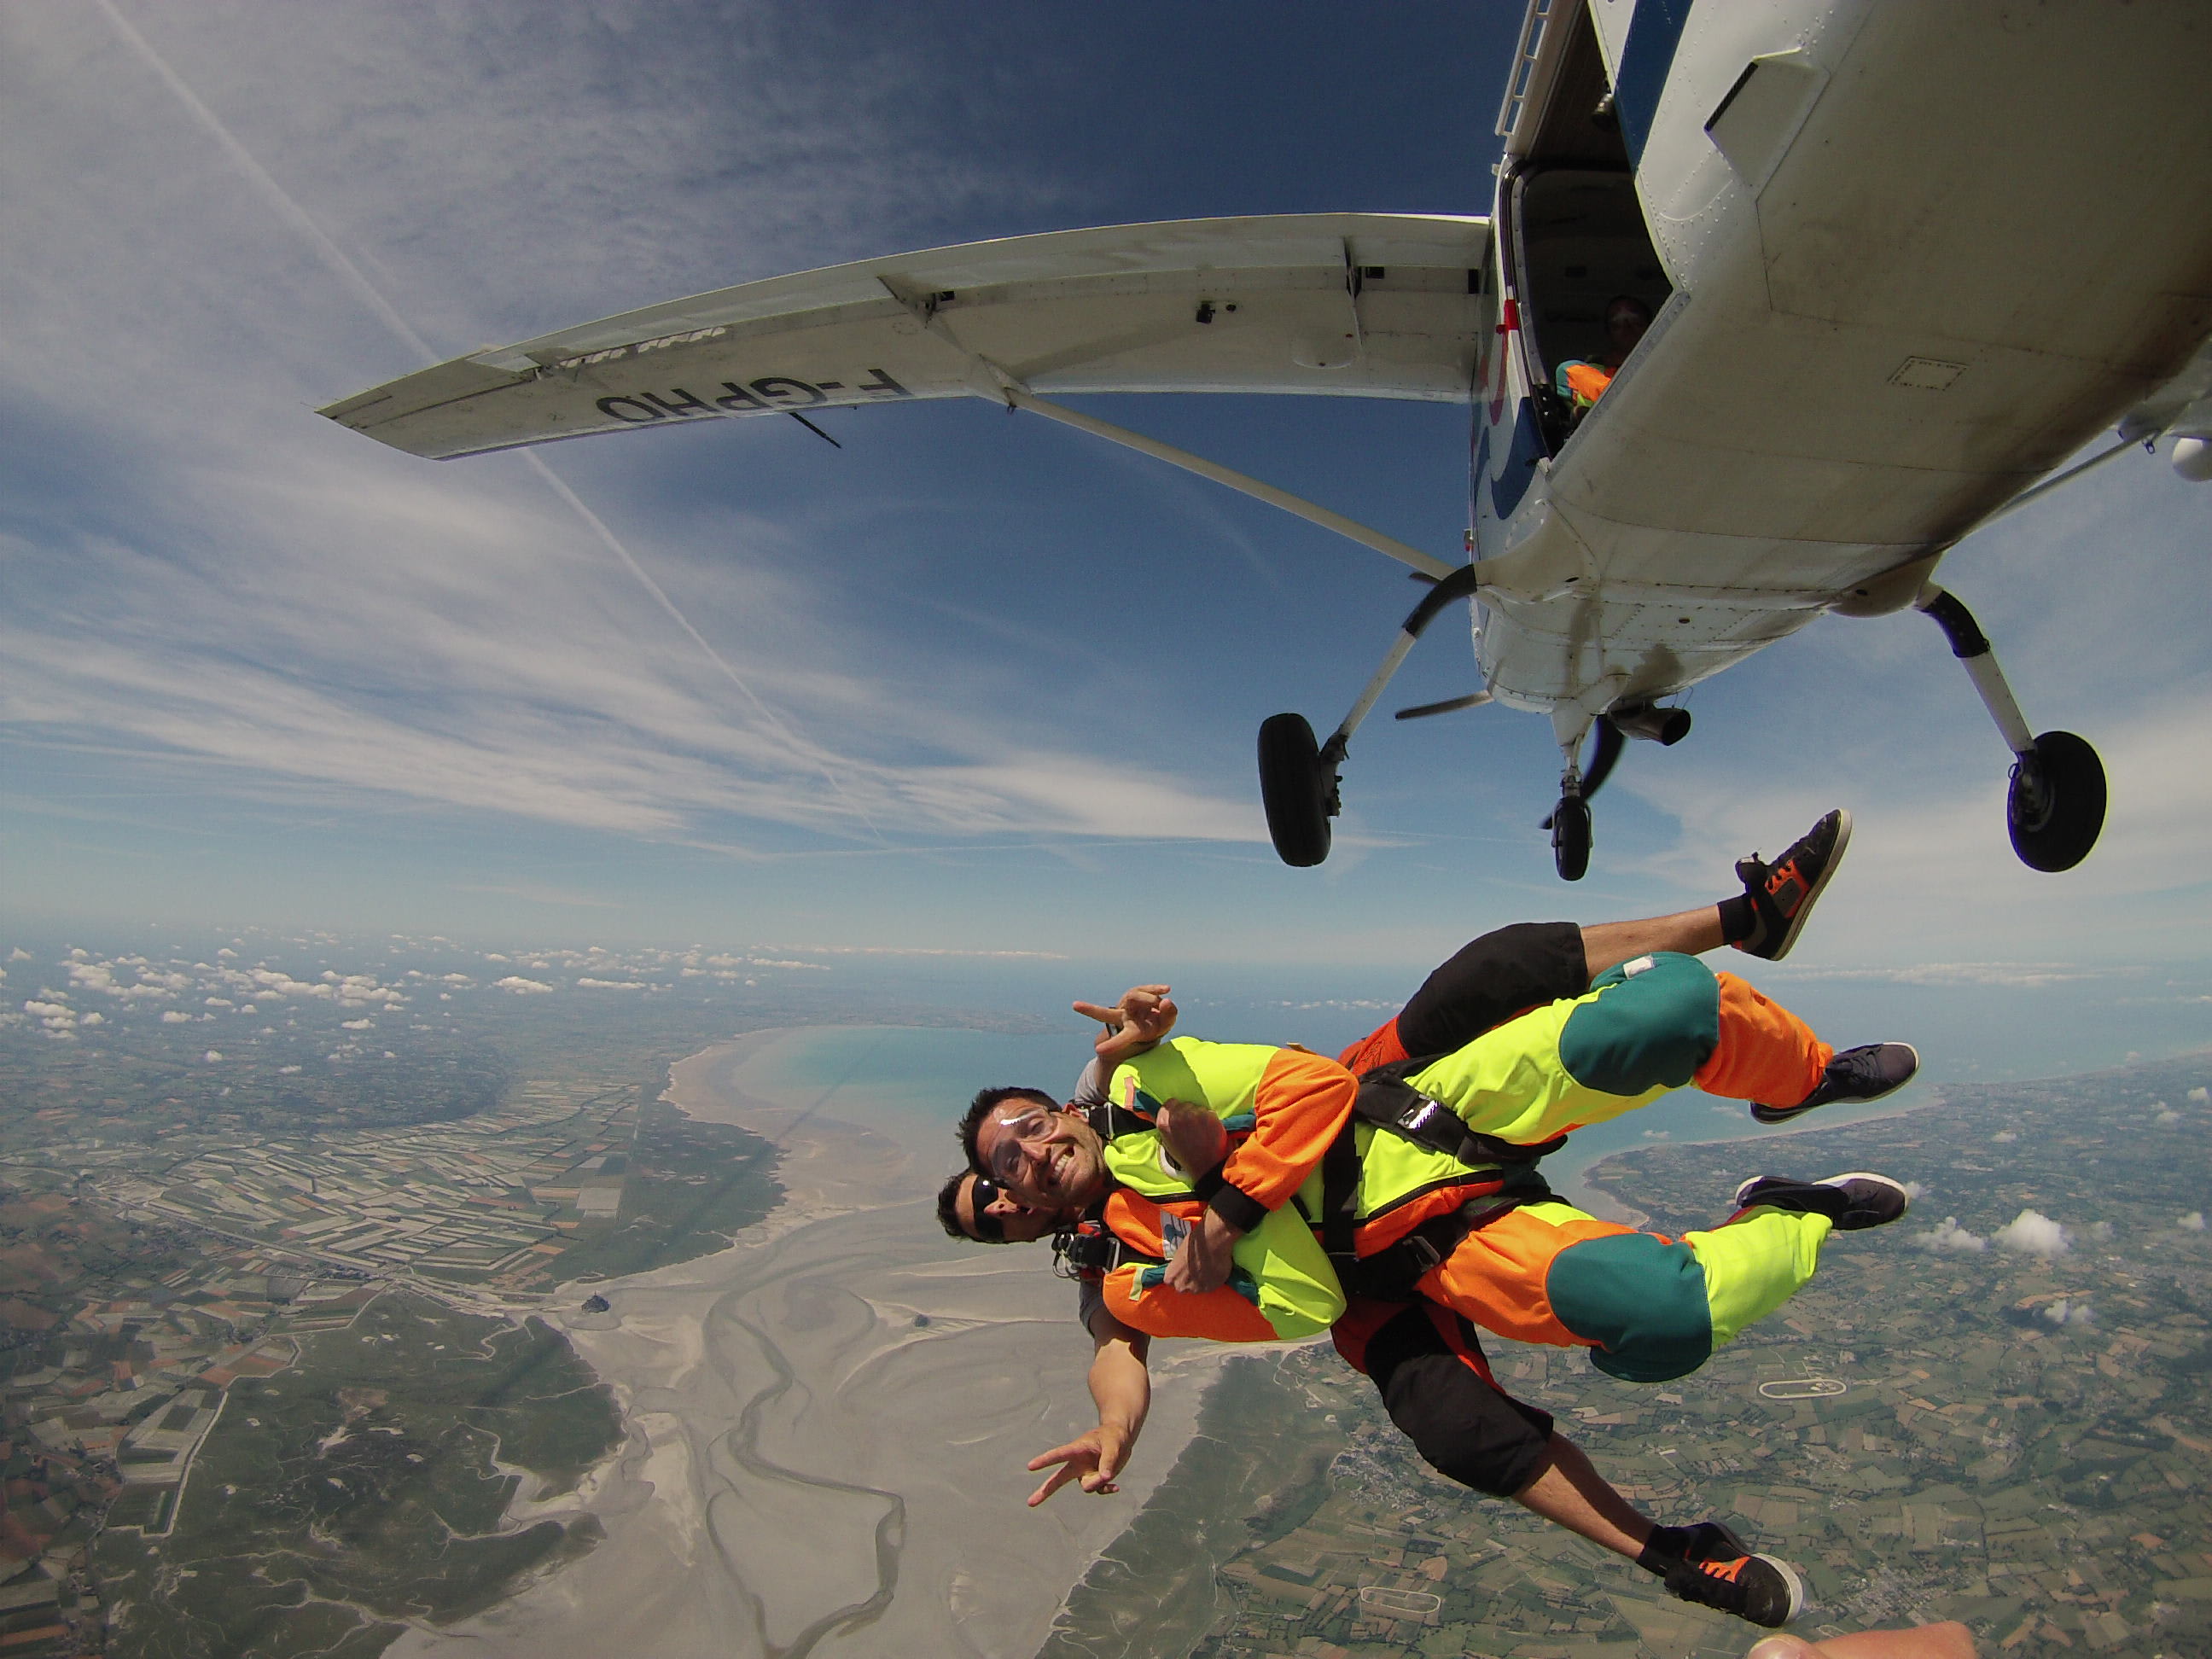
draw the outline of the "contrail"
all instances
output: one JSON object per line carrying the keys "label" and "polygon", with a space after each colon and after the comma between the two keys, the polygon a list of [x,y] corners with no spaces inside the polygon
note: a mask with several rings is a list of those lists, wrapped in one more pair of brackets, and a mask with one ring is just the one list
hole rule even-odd
{"label": "contrail", "polygon": [[[274,213],[309,243],[351,292],[428,367],[441,359],[309,215],[296,204],[122,14],[112,0],[94,0],[121,39],[167,86],[228,155]],[[695,627],[626,546],[537,453],[526,451],[523,459],[622,564],[712,663],[747,699],[765,725],[796,754],[809,758],[842,802],[866,825],[879,844],[889,844],[866,810],[849,795],[817,745],[800,740]]]}

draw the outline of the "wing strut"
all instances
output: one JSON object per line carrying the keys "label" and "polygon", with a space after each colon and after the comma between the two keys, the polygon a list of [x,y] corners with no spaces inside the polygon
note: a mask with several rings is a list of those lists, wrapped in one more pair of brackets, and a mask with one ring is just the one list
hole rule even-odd
{"label": "wing strut", "polygon": [[877,280],[930,331],[986,374],[989,386],[976,386],[975,396],[992,398],[1146,454],[1266,502],[1366,546],[1439,580],[1459,568],[1413,546],[1320,505],[1183,449],[1037,397],[1018,376],[964,344],[951,331],[932,299],[906,294],[879,275]]}

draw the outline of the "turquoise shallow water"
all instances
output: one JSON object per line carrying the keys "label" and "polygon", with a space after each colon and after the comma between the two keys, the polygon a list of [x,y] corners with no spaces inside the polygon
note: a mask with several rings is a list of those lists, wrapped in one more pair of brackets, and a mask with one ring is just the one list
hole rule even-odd
{"label": "turquoise shallow water", "polygon": [[942,1124],[947,1138],[969,1100],[979,1088],[1005,1084],[1027,1085],[1064,1097],[1090,1053],[1081,1031],[1019,1036],[948,1028],[817,1027],[793,1032],[747,1057],[735,1079],[746,1092],[788,1108],[819,1110],[845,1121],[910,1132]]}

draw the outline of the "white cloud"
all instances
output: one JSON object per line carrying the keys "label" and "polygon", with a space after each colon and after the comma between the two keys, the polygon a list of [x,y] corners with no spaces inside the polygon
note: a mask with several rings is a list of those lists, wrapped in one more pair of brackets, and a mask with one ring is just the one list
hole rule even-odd
{"label": "white cloud", "polygon": [[[956,665],[924,664],[900,626],[857,638],[849,590],[728,553],[787,545],[792,529],[737,513],[639,549],[741,682],[711,662],[525,462],[429,469],[302,416],[301,406],[415,366],[375,313],[455,346],[514,337],[609,307],[882,246],[893,225],[967,201],[1002,215],[1037,191],[1030,161],[921,145],[891,89],[927,78],[928,33],[899,50],[797,31],[791,52],[864,58],[872,67],[811,82],[789,62],[727,51],[737,40],[785,33],[772,19],[729,17],[709,55],[681,28],[546,28],[493,7],[383,31],[333,19],[336,40],[192,11],[165,13],[144,39],[230,131],[216,135],[94,9],[17,31],[27,84],[56,86],[96,62],[92,100],[33,99],[20,116],[21,283],[38,300],[14,342],[42,384],[66,361],[112,465],[142,482],[95,530],[38,550],[67,580],[25,584],[0,634],[12,718],[29,728],[136,749],[143,769],[246,796],[343,807],[372,795],[726,850],[762,837],[807,849],[1024,836],[1257,841],[1261,821],[1244,789],[1121,759],[1120,721],[1056,732]],[[354,164],[365,144],[384,156],[442,154],[435,201]],[[751,90],[716,99],[712,135],[679,118],[711,54]],[[228,388],[222,422],[177,423],[153,411],[211,383]],[[160,268],[97,256],[125,220],[167,250]],[[707,190],[716,205],[683,237],[663,234],[672,198]],[[99,318],[162,314],[159,357]],[[173,159],[159,191],[133,191],[128,153]],[[270,317],[267,284],[225,276],[283,270],[284,316]],[[606,906],[606,896],[541,890],[540,900]],[[87,190],[83,143],[112,157]],[[688,88],[673,105],[640,96],[653,83]],[[665,148],[636,143],[638,124],[667,131]],[[71,595],[101,592],[97,617]],[[549,235],[574,257],[544,260]],[[176,550],[219,546],[219,562]]]}
{"label": "white cloud", "polygon": [[208,1049],[203,1055],[204,1061],[210,1063],[220,1062],[224,1057],[221,1052],[214,1049]]}
{"label": "white cloud", "polygon": [[519,976],[512,975],[495,981],[494,988],[503,989],[517,994],[528,994],[551,992],[554,988],[547,983]]}
{"label": "white cloud", "polygon": [[2038,1312],[2040,1317],[2061,1328],[2086,1326],[2094,1322],[2090,1304],[2085,1300],[2062,1297],[2040,1308]]}
{"label": "white cloud", "polygon": [[1960,1226],[1955,1217],[1947,1217],[1933,1229],[1915,1237],[1912,1242],[1919,1248],[1936,1253],[1951,1252],[1974,1253],[1986,1251],[1989,1241]]}
{"label": "white cloud", "polygon": [[2160,1126],[2171,1126],[2182,1121],[2181,1114],[2169,1108],[2158,1110],[2154,1118],[2154,1122]]}
{"label": "white cloud", "polygon": [[2031,1208],[2025,1208],[2013,1221],[1996,1230],[1990,1237],[2002,1248],[2019,1253],[2052,1258],[2068,1253],[2070,1248],[2070,1231],[2059,1223]]}
{"label": "white cloud", "polygon": [[2016,1142],[2020,1137],[2016,1132],[2009,1130],[2000,1130],[1991,1136],[1992,1142],[2002,1144]]}
{"label": "white cloud", "polygon": [[2208,1091],[2207,1086],[2198,1085],[2189,1089],[2186,1097],[2191,1103],[2202,1105],[2212,1103],[2212,1091]]}
{"label": "white cloud", "polygon": [[277,1067],[280,1075],[290,1075],[299,1073],[303,1068],[299,1064],[291,1064]]}
{"label": "white cloud", "polygon": [[617,981],[586,976],[578,978],[574,982],[579,988],[648,989],[644,982],[633,980]]}
{"label": "white cloud", "polygon": [[2199,1232],[2206,1231],[2206,1219],[2202,1211],[2193,1211],[2182,1217],[2177,1224],[2181,1230]]}
{"label": "white cloud", "polygon": [[365,1030],[372,1029],[375,1023],[373,1019],[366,1018],[342,1022],[342,1029],[352,1030]]}
{"label": "white cloud", "polygon": [[161,1023],[169,1024],[191,1023],[193,1016],[178,1010],[167,1010],[163,1012],[160,1017]]}

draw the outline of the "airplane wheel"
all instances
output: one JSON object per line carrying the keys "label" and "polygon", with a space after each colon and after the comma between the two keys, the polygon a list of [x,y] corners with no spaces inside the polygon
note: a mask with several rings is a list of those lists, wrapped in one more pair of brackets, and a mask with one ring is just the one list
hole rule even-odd
{"label": "airplane wheel", "polygon": [[2008,826],[2013,847],[2022,862],[2039,872],[2057,872],[2071,869],[2086,857],[2099,838],[2106,810],[2107,793],[2105,772],[2094,747],[2075,734],[2057,730],[2038,736],[2030,756],[2022,757],[2013,768],[2007,804]]}
{"label": "airplane wheel", "polygon": [[1317,866],[1326,859],[1332,845],[1329,819],[1340,811],[1337,766],[1323,762],[1310,724],[1298,714],[1285,713],[1268,718],[1259,729],[1258,761],[1264,810],[1273,844],[1284,862],[1297,868]]}
{"label": "airplane wheel", "polygon": [[1551,818],[1555,866],[1561,879],[1571,881],[1580,880],[1587,872],[1593,838],[1590,811],[1587,801],[1579,796],[1565,796],[1559,802]]}

